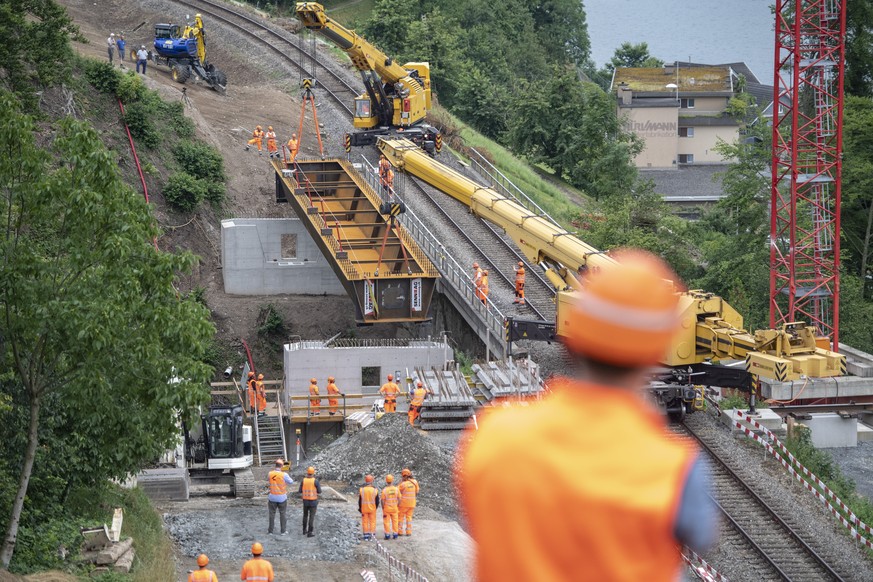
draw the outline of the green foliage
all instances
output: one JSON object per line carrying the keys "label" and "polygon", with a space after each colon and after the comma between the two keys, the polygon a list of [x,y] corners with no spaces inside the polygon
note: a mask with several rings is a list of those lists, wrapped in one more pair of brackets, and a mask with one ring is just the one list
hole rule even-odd
{"label": "green foliage", "polygon": [[184,211],[189,212],[194,210],[207,196],[207,184],[203,181],[185,172],[177,172],[172,174],[163,189],[163,195],[168,203]]}
{"label": "green foliage", "polygon": [[658,68],[664,65],[663,61],[650,55],[647,43],[643,42],[636,44],[628,42],[624,42],[615,51],[613,56],[606,65],[606,69],[611,71],[617,68]]}
{"label": "green foliage", "polygon": [[85,75],[87,79],[96,89],[102,93],[111,94],[116,94],[122,81],[123,76],[108,61],[86,60],[84,62]]}
{"label": "green foliage", "polygon": [[473,373],[472,369],[473,361],[471,356],[465,352],[457,348],[453,350],[455,360],[460,367],[461,371],[465,376],[469,376]]}
{"label": "green foliage", "polygon": [[158,147],[161,142],[161,135],[153,119],[153,112],[146,102],[138,101],[128,105],[125,109],[124,121],[127,123],[132,136],[148,148],[153,149]]}
{"label": "green foliage", "polygon": [[730,98],[724,112],[735,118],[742,120],[746,118],[753,109],[755,102],[754,98],[750,93],[741,92]]}
{"label": "green foliage", "polygon": [[846,17],[846,58],[845,89],[848,94],[859,96],[873,97],[873,0],[847,0]]}
{"label": "green foliage", "polygon": [[[125,103],[131,103],[146,99],[149,91],[142,80],[142,76],[132,71],[128,71],[125,75],[118,74],[113,67],[112,70],[119,78],[117,85],[113,92]],[[111,67],[108,63],[104,63],[100,60],[98,64],[105,64]]]}
{"label": "green foliage", "polygon": [[261,307],[258,318],[258,334],[263,337],[268,338],[284,337],[287,333],[285,323],[283,318],[274,305],[268,304]]}
{"label": "green foliage", "polygon": [[173,149],[173,156],[184,172],[200,180],[205,189],[204,198],[214,203],[220,203],[224,200],[226,175],[223,166],[223,159],[218,151],[211,146],[203,142],[181,141]]}
{"label": "green foliage", "polygon": [[16,0],[0,0],[0,38],[4,39],[0,45],[0,87],[13,92],[22,103],[26,111],[33,112],[37,111],[37,90],[67,81],[70,77],[70,65],[73,55],[68,39],[71,34],[81,39],[78,28],[74,26],[65,9],[52,0],[31,0],[24,2]]}
{"label": "green foliage", "polygon": [[845,103],[843,141],[844,150],[841,225],[843,247],[845,255],[844,265],[848,272],[858,275],[866,275],[871,268],[873,248],[873,163],[873,98],[848,96]]}
{"label": "green foliage", "polygon": [[19,529],[16,552],[13,560],[10,564],[10,571],[21,574],[25,574],[63,567],[64,563],[57,550],[62,546],[72,552],[76,550],[81,542],[79,527],[75,521],[46,514],[41,516],[38,522],[29,523]]}
{"label": "green foliage", "polygon": [[733,394],[723,397],[718,403],[720,410],[739,409],[747,409],[749,405],[748,399],[740,394]]}
{"label": "green foliage", "polygon": [[864,288],[865,280],[857,275],[843,271],[840,277],[840,341],[868,353],[873,352],[873,328],[870,324],[873,319],[873,301],[869,301],[873,290]]}

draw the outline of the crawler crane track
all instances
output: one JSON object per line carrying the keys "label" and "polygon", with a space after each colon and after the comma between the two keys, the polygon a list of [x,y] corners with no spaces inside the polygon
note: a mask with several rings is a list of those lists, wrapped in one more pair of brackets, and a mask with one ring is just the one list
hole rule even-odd
{"label": "crawler crane track", "polygon": [[[405,183],[410,185],[422,197],[410,196],[412,192],[407,192],[407,199],[423,197],[431,215],[436,211],[455,232],[438,231],[444,243],[449,247],[448,238],[456,234],[469,250],[465,255],[478,257],[474,259],[488,268],[492,291],[491,297],[495,297],[495,283],[499,283],[502,289],[501,298],[514,297],[514,277],[510,278],[509,273],[513,273],[518,261],[523,259],[527,274],[525,289],[526,305],[514,305],[510,301],[496,301],[496,304],[505,314],[510,307],[516,307],[516,312],[507,314],[524,318],[534,317],[546,321],[554,321],[555,309],[553,300],[555,292],[539,274],[537,266],[529,264],[503,236],[484,221],[470,214],[467,208],[446,196],[439,201],[429,192],[429,188],[410,175],[406,175]],[[454,218],[445,207],[446,206],[457,206],[460,210]],[[471,232],[479,235],[474,242]]]}
{"label": "crawler crane track", "polygon": [[[345,110],[350,118],[354,116],[350,104],[361,91],[352,86],[303,46],[303,41],[284,31],[280,33],[247,15],[236,11],[220,3],[204,0],[176,0],[177,3],[191,8],[229,26],[239,32],[267,46],[284,60],[291,63],[306,76],[312,75],[306,66],[307,62],[315,62],[318,86],[326,92],[338,106]],[[290,56],[286,50],[290,47],[297,58]]]}
{"label": "crawler crane track", "polygon": [[794,523],[792,516],[781,516],[747,484],[745,480],[721,458],[717,447],[694,430],[694,418],[687,418],[685,424],[671,426],[675,432],[694,438],[708,457],[713,491],[713,498],[724,517],[721,533],[721,544],[733,544],[746,557],[743,561],[746,570],[754,573],[756,580],[781,580],[797,582],[817,582],[827,580],[841,581],[845,580],[797,533],[802,524]]}

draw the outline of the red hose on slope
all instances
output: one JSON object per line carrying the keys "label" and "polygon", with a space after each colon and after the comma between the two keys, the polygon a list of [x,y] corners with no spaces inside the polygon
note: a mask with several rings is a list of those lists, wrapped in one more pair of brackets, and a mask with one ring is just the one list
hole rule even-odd
{"label": "red hose on slope", "polygon": [[[125,112],[123,104],[120,98],[118,98],[118,102],[122,116],[122,120],[129,140],[131,150],[142,185],[145,201],[149,204],[149,197],[147,187],[138,157],[133,139],[128,126],[124,118]],[[153,242],[155,249],[159,251],[158,246],[155,238]]]}

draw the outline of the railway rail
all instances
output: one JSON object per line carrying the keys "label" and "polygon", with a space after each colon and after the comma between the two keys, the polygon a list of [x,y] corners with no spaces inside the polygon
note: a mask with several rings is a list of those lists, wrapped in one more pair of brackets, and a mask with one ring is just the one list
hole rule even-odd
{"label": "railway rail", "polygon": [[684,424],[671,426],[675,432],[693,438],[709,458],[714,502],[724,517],[721,534],[721,543],[732,545],[745,556],[743,567],[759,580],[782,580],[796,582],[843,581],[843,577],[801,537],[798,531],[802,526],[789,515],[781,515],[769,504],[732,468],[722,458],[719,447],[695,430],[696,422],[693,417],[687,417]]}
{"label": "railway rail", "polygon": [[[306,49],[303,39],[296,38],[286,31],[280,33],[248,15],[229,8],[221,3],[208,0],[176,0],[177,3],[188,7],[217,21],[221,22],[248,37],[253,38],[265,45],[284,60],[291,63],[305,76],[314,76],[317,80],[317,86],[324,90],[336,104],[348,113],[349,118],[353,117],[352,102],[363,90],[351,85],[324,62],[318,59],[317,53]],[[314,64],[315,70],[307,69],[307,61]],[[290,46],[297,59],[289,55],[287,50]]]}

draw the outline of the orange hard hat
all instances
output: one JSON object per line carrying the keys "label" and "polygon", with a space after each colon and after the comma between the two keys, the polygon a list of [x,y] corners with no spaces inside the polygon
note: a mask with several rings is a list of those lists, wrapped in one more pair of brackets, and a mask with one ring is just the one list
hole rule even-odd
{"label": "orange hard hat", "polygon": [[393,374],[388,374],[387,376],[387,380],[390,381],[394,380],[393,379]]}
{"label": "orange hard hat", "polygon": [[417,387],[422,387],[423,385],[424,384],[420,381],[416,381],[418,382],[416,383]]}
{"label": "orange hard hat", "polygon": [[250,378],[255,376],[255,375],[253,371],[249,371],[248,373],[248,377],[250,377]]}
{"label": "orange hard hat", "polygon": [[387,483],[392,483],[394,479],[393,475],[389,474],[385,477],[386,484]]}
{"label": "orange hard hat", "polygon": [[258,374],[258,378],[259,380],[263,380],[264,379],[264,375],[262,374]]}
{"label": "orange hard hat", "polygon": [[365,482],[367,483],[371,483],[375,480],[374,479],[373,475],[369,475],[369,474],[365,476]]}
{"label": "orange hard hat", "polygon": [[317,379],[315,378],[311,378],[310,381],[312,384],[316,384],[317,383]]}
{"label": "orange hard hat", "polygon": [[306,471],[308,473],[306,474],[312,475],[316,472],[315,468],[313,466],[309,466]]}
{"label": "orange hard hat", "polygon": [[261,130],[262,128],[262,126],[258,125],[256,127],[257,130]]}
{"label": "orange hard hat", "polygon": [[197,565],[201,567],[208,565],[209,561],[208,557],[204,554],[200,554],[197,558]]}
{"label": "orange hard hat", "polygon": [[335,379],[333,376],[329,376],[327,380],[332,383],[333,381],[334,383]]}
{"label": "orange hard hat", "polygon": [[566,315],[562,315],[563,341],[570,352],[612,365],[636,368],[655,364],[663,358],[680,323],[677,311],[678,297],[675,291],[677,276],[663,260],[645,251],[633,249],[625,249],[612,254],[617,263],[588,271],[582,286]]}
{"label": "orange hard hat", "polygon": [[474,262],[473,264],[473,268],[478,270],[479,266],[478,262]]}
{"label": "orange hard hat", "polygon": [[273,127],[272,126],[268,126],[268,130],[272,131],[273,129]]}
{"label": "orange hard hat", "polygon": [[518,264],[519,267],[523,267],[523,262],[521,261],[519,261]]}
{"label": "orange hard hat", "polygon": [[487,271],[489,270],[483,270],[483,276],[487,276],[489,272]]}
{"label": "orange hard hat", "polygon": [[292,138],[296,138],[296,136],[297,138],[296,133],[292,133]]}
{"label": "orange hard hat", "polygon": [[407,468],[403,468],[405,469],[402,469],[401,474],[403,476],[411,476],[412,474],[411,470]]}
{"label": "orange hard hat", "polygon": [[257,542],[256,542],[252,544],[251,549],[251,553],[254,555],[261,555],[263,552],[263,547],[261,543]]}

